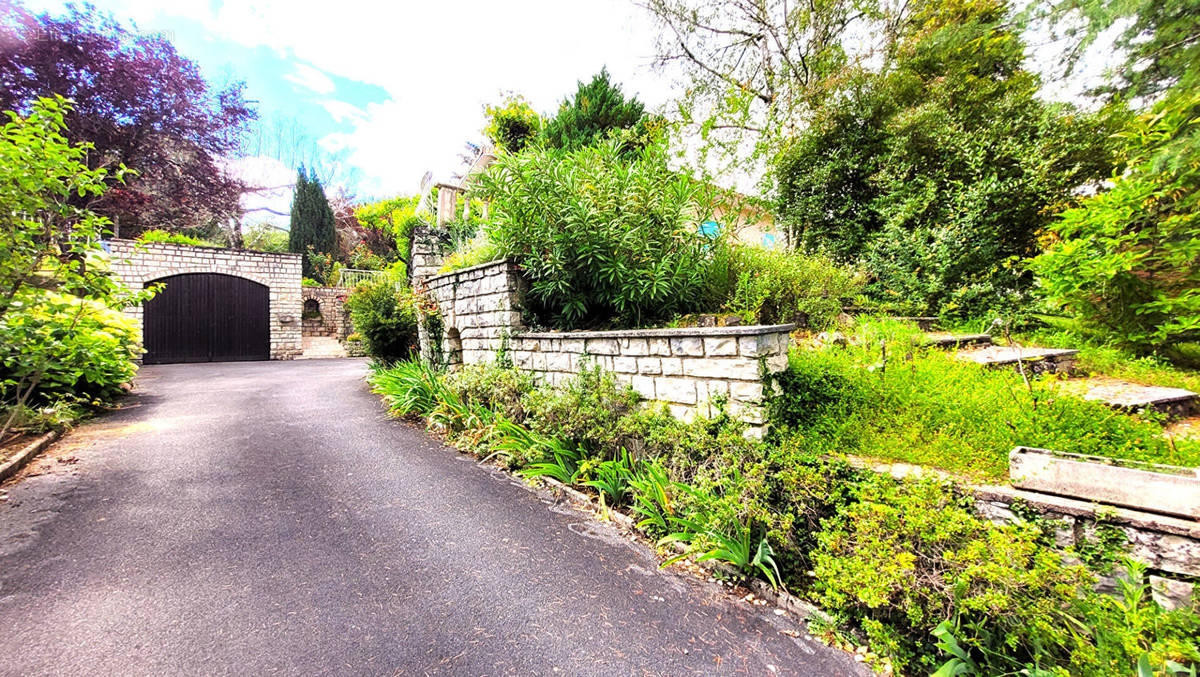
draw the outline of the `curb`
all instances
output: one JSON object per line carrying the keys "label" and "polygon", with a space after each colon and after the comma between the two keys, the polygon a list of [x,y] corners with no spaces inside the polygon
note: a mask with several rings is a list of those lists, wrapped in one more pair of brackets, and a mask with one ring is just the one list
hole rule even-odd
{"label": "curb", "polygon": [[30,443],[0,467],[0,482],[4,481],[17,473],[21,468],[53,442],[60,437],[59,431],[51,431],[44,434]]}

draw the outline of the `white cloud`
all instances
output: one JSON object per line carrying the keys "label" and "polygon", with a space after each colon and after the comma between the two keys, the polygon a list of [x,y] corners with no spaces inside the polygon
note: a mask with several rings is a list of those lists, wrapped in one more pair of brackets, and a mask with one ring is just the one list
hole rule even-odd
{"label": "white cloud", "polygon": [[544,112],[552,112],[579,80],[589,78],[606,64],[615,80],[652,107],[667,101],[671,88],[647,68],[654,44],[647,16],[629,0],[593,0],[589,2],[534,0],[520,4],[480,0],[440,3],[379,3],[373,0],[344,0],[331,12],[328,3],[311,0],[232,0],[222,3],[162,3],[155,0],[107,0],[114,11],[150,26],[168,16],[185,16],[201,23],[218,36],[251,47],[266,47],[297,62],[296,72],[287,78],[319,94],[332,90],[329,74],[380,86],[391,100],[367,106],[365,112],[332,97],[321,97],[321,105],[349,130],[321,141],[326,146],[345,150],[362,171],[364,182],[359,194],[383,194],[415,191],[422,173],[431,168],[441,180],[458,170],[458,157],[466,140],[481,141],[482,104],[496,100],[501,90],[520,91]]}
{"label": "white cloud", "polygon": [[366,113],[360,108],[344,101],[330,99],[320,103],[336,122],[340,123],[348,121],[358,121],[366,118]]}
{"label": "white cloud", "polygon": [[336,88],[334,82],[324,73],[317,69],[305,64],[296,64],[295,72],[286,76],[287,80],[303,88],[322,95],[332,94]]}

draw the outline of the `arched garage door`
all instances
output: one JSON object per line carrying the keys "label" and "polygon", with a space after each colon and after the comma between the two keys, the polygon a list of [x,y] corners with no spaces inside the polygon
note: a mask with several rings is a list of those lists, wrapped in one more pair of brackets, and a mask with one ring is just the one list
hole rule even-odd
{"label": "arched garage door", "polygon": [[211,273],[196,273],[164,277],[145,284],[165,283],[165,288],[144,305],[144,344],[147,352],[142,359],[147,364],[183,362],[269,360],[269,291],[266,286],[240,277]]}

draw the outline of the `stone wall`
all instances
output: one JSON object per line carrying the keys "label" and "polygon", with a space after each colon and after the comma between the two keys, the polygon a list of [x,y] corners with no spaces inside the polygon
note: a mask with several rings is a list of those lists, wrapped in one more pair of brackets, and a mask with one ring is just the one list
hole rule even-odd
{"label": "stone wall", "polygon": [[[146,283],[173,275],[189,273],[216,273],[245,278],[264,285],[269,288],[270,359],[292,359],[302,352],[301,339],[301,257],[296,254],[282,254],[160,243],[142,243],[134,240],[114,239],[104,242],[105,251],[109,252],[112,270],[126,287],[132,290],[142,289]],[[140,324],[142,320],[142,307],[127,308],[126,313]]]}
{"label": "stone wall", "polygon": [[762,366],[775,373],[785,368],[789,334],[795,325],[662,329],[591,332],[527,332],[522,320],[523,281],[516,266],[504,260],[416,280],[436,301],[442,316],[438,322],[421,324],[422,356],[451,365],[490,362],[503,347],[507,349],[515,365],[551,382],[558,382],[578,372],[586,363],[596,364],[630,384],[649,400],[665,402],[675,415],[686,420],[699,414],[711,415],[710,402],[719,397],[729,401],[729,411],[751,425],[753,435],[763,433],[764,421],[761,403],[763,395]]}
{"label": "stone wall", "polygon": [[[985,516],[1000,523],[1013,523],[1022,519],[1017,513],[1031,510],[1056,524],[1056,544],[1063,548],[1094,541],[1099,521],[1124,533],[1129,555],[1147,565],[1147,575],[1157,601],[1170,608],[1177,608],[1188,604],[1196,590],[1200,590],[1200,522],[1137,510],[1102,505],[1090,502],[1000,486],[975,487],[978,509]],[[1102,578],[1101,589],[1107,592],[1118,590],[1115,575],[1123,573],[1118,565],[1114,575]]]}
{"label": "stone wall", "polygon": [[[1155,599],[1165,606],[1175,608],[1188,604],[1194,591],[1200,590],[1200,522],[1188,519],[999,485],[967,485],[975,498],[975,504],[980,515],[997,523],[1012,524],[1031,518],[1045,520],[1054,527],[1054,544],[1064,551],[1074,546],[1096,543],[1098,529],[1116,529],[1124,536],[1127,554],[1147,565],[1147,582],[1151,584]],[[923,475],[959,482],[958,478],[943,472],[904,463],[881,463],[851,458],[853,465],[903,479]],[[1118,563],[1111,574],[1102,576],[1098,587],[1102,592],[1114,593],[1118,591],[1117,577],[1125,573]]]}
{"label": "stone wall", "polygon": [[515,266],[506,261],[498,261],[463,269],[424,280],[423,287],[437,303],[441,313],[440,327],[420,326],[422,355],[429,359],[438,352],[441,361],[451,365],[483,363],[494,359],[495,352],[500,349],[503,337],[523,329],[520,307],[523,291],[523,284]]}
{"label": "stone wall", "polygon": [[752,426],[755,433],[761,434],[765,422],[761,405],[763,397],[763,368],[774,374],[786,368],[790,333],[796,326],[790,325],[548,333],[514,333],[509,344],[514,365],[541,375],[551,382],[558,382],[577,372],[583,364],[595,364],[633,386],[646,399],[666,403],[677,419],[690,420],[698,414],[711,416],[717,413],[710,408],[714,399],[726,399],[730,413]]}
{"label": "stone wall", "polygon": [[[344,288],[303,286],[302,293],[304,316],[302,330],[302,336],[323,336],[332,337],[344,342],[347,337],[353,330],[348,311],[345,308],[344,303],[349,290]],[[309,317],[308,308],[315,306],[320,314],[320,317]]]}
{"label": "stone wall", "polygon": [[438,236],[436,229],[422,226],[414,228],[412,236],[411,253],[411,278],[414,282],[419,279],[426,279],[436,276],[444,261],[444,244]]}

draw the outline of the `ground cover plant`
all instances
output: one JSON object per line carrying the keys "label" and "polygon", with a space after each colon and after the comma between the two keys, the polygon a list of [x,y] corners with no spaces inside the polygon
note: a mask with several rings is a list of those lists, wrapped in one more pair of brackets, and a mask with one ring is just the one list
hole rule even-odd
{"label": "ground cover plant", "polygon": [[851,346],[792,350],[788,369],[775,379],[783,392],[768,405],[781,433],[845,449],[847,453],[930,466],[987,479],[1006,478],[1009,452],[1014,446],[1032,446],[1060,451],[1189,466],[1200,466],[1200,440],[1166,440],[1160,419],[1118,413],[1100,403],[1090,402],[1059,392],[1051,381],[1023,376],[1011,370],[988,370],[956,360],[952,353],[919,347],[924,337],[901,322],[866,320],[852,337]]}
{"label": "ground cover plant", "polygon": [[1194,611],[1166,611],[1151,599],[1135,562],[1121,597],[1114,599],[1092,593],[1093,571],[1062,560],[1036,520],[1009,526],[996,525],[975,514],[972,502],[953,485],[939,480],[902,481],[856,469],[830,452],[839,442],[789,434],[763,444],[744,439],[740,426],[724,414],[685,424],[638,400],[637,394],[601,370],[590,368],[558,386],[540,386],[502,362],[467,366],[449,375],[415,362],[375,368],[369,380],[395,415],[427,417],[459,447],[486,459],[499,460],[528,478],[550,478],[596,494],[607,508],[629,512],[647,537],[663,546],[682,543],[697,559],[718,561],[743,579],[759,578],[825,605],[838,629],[865,638],[881,666],[902,674],[977,675],[1021,674],[1030,675],[1184,675],[1200,661],[1196,639],[1200,618]]}

